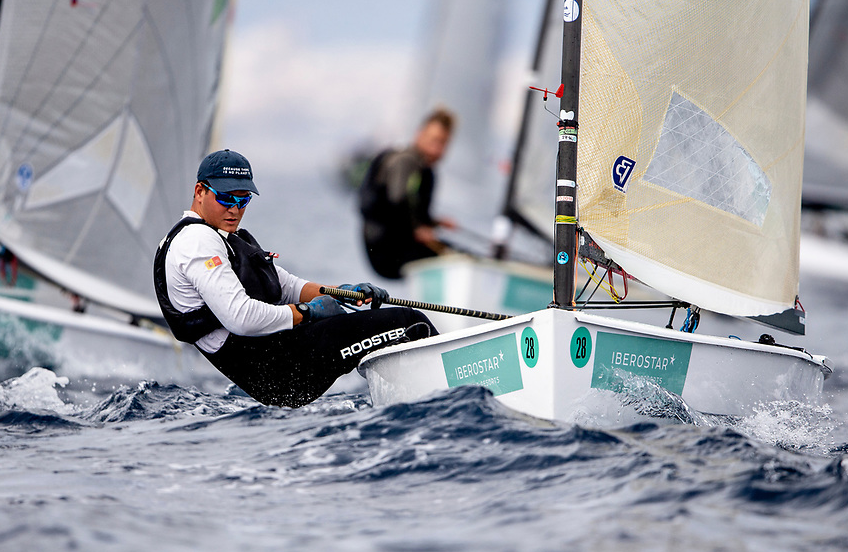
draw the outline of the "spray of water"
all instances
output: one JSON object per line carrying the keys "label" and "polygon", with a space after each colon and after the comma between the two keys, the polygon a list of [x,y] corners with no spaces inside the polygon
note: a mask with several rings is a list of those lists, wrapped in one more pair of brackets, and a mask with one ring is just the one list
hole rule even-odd
{"label": "spray of water", "polygon": [[[702,413],[692,408],[679,396],[662,387],[654,381],[619,369],[609,370],[610,387],[617,392],[613,393],[596,390],[584,399],[584,406],[589,403],[591,408],[578,409],[584,416],[574,422],[592,425],[613,420],[618,422],[643,419],[688,424],[703,427],[728,427],[758,441],[787,449],[826,456],[833,453],[840,441],[836,433],[842,424],[836,419],[829,405],[814,405],[793,401],[773,401],[756,405],[750,416],[731,416]],[[598,416],[598,412],[605,412],[598,405],[605,401],[612,412]],[[586,414],[589,410],[596,413],[594,418],[588,420]]]}
{"label": "spray of water", "polygon": [[38,410],[48,410],[65,415],[75,413],[75,407],[62,401],[55,386],[63,387],[69,383],[68,377],[59,377],[53,372],[44,368],[36,367],[31,369],[23,375],[0,383],[0,408],[31,411]]}
{"label": "spray of water", "polygon": [[842,423],[835,419],[830,405],[810,405],[795,401],[774,401],[767,403],[761,403],[754,408],[754,414],[740,420],[737,426],[738,430],[755,439],[789,450],[802,450],[810,454],[827,455],[836,445],[836,431]]}

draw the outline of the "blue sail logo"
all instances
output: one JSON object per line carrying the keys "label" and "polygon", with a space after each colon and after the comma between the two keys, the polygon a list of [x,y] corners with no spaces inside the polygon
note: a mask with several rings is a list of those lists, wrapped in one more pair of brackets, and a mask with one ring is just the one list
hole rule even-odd
{"label": "blue sail logo", "polygon": [[613,165],[612,170],[612,178],[615,189],[622,192],[626,192],[627,183],[635,165],[635,161],[624,156],[619,156]]}

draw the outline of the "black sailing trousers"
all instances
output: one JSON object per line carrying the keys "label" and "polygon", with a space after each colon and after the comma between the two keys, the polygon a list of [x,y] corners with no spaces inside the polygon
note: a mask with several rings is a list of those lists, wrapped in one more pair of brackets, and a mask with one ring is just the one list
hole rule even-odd
{"label": "black sailing trousers", "polygon": [[353,370],[365,355],[404,335],[405,329],[421,321],[429,327],[431,335],[438,335],[436,329],[423,313],[409,308],[385,308],[358,311],[303,325],[266,336],[250,337],[231,334],[221,349],[212,354],[200,351],[222,373],[252,397],[264,404],[297,408],[310,403],[327,391],[337,378]]}

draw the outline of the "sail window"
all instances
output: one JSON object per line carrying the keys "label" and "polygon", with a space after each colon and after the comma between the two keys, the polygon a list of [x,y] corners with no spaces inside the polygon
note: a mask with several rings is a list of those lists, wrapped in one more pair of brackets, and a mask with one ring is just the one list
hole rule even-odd
{"label": "sail window", "polygon": [[672,96],[664,121],[656,152],[647,169],[644,180],[715,207],[759,226],[763,224],[771,195],[772,185],[767,176],[745,149],[724,127],[703,110],[676,92]]}
{"label": "sail window", "polygon": [[148,208],[157,177],[155,166],[145,138],[139,123],[133,115],[129,114],[126,119],[126,125],[124,141],[120,156],[112,179],[107,192],[110,201],[133,229],[138,230],[141,226],[144,215]]}
{"label": "sail window", "polygon": [[59,204],[84,196],[97,193],[105,186],[109,173],[113,155],[118,142],[120,126],[117,120],[77,150],[69,152],[67,156],[40,178],[36,174],[36,179],[30,186],[24,209],[39,209]]}

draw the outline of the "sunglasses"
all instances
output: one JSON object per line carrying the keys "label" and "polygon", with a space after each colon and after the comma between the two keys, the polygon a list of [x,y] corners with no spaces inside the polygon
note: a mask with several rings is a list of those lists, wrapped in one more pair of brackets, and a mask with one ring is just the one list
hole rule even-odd
{"label": "sunglasses", "polygon": [[210,190],[215,196],[217,202],[223,206],[230,208],[235,206],[240,209],[245,208],[252,198],[252,194],[248,194],[247,196],[236,196],[230,193],[222,192],[217,191],[206,183],[203,183],[203,186]]}

